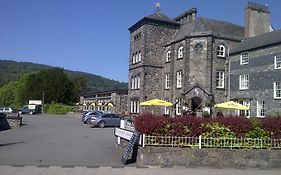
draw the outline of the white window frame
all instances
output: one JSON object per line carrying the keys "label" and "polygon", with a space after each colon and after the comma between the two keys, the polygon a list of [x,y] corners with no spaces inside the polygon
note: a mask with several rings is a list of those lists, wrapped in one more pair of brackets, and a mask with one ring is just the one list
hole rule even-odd
{"label": "white window frame", "polygon": [[275,56],[274,57],[274,69],[281,69],[281,55],[277,55]]}
{"label": "white window frame", "polygon": [[182,88],[182,71],[178,71],[176,74],[176,87],[178,88]]}
{"label": "white window frame", "polygon": [[180,46],[178,50],[178,59],[179,59],[183,58],[183,46]]}
{"label": "white window frame", "polygon": [[140,50],[139,52],[139,62],[143,61],[142,60],[142,54]]}
{"label": "white window frame", "polygon": [[239,90],[245,90],[249,89],[249,74],[242,74],[244,75],[239,75]]}
{"label": "white window frame", "polygon": [[175,107],[176,113],[176,115],[181,115],[181,111],[180,106],[181,108],[180,99],[176,99],[176,107],[175,105],[176,109]]}
{"label": "white window frame", "polygon": [[225,57],[225,54],[226,50],[224,45],[223,44],[219,44],[217,47],[217,57]]}
{"label": "white window frame", "polygon": [[250,109],[250,106],[251,104],[249,100],[239,100],[238,102],[243,105],[247,107],[249,107],[249,110],[238,110],[238,113],[240,116],[244,113],[247,118],[249,118],[251,113]]}
{"label": "white window frame", "polygon": [[[164,115],[170,115],[170,107],[166,106],[164,108]],[[164,100],[168,101],[170,100],[166,99]]]}
{"label": "white window frame", "polygon": [[167,50],[166,57],[166,62],[170,62],[171,60],[171,50],[169,50],[168,52]]}
{"label": "white window frame", "polygon": [[132,63],[133,65],[136,61],[135,57],[135,53],[133,53],[132,58]]}
{"label": "white window frame", "polygon": [[216,84],[217,88],[225,88],[225,72],[223,71],[217,71],[216,78]]}
{"label": "white window frame", "polygon": [[139,75],[136,77],[137,81],[137,89],[140,89],[140,75]]}
{"label": "white window frame", "polygon": [[135,78],[133,76],[131,79],[131,89],[134,89],[135,85]]}
{"label": "white window frame", "polygon": [[274,89],[274,99],[281,99],[281,82],[274,82],[274,86],[273,91]]}
{"label": "white window frame", "polygon": [[130,108],[130,112],[133,114],[139,114],[140,101],[137,99],[131,99],[130,104],[131,104]]}
{"label": "white window frame", "polygon": [[266,113],[265,108],[265,101],[263,100],[259,101],[257,101],[257,117],[265,117],[265,111]]}
{"label": "white window frame", "polygon": [[165,89],[170,89],[170,74],[165,74]]}
{"label": "white window frame", "polygon": [[241,53],[240,58],[240,65],[245,65],[249,63],[249,53],[247,52],[243,52],[245,53]]}

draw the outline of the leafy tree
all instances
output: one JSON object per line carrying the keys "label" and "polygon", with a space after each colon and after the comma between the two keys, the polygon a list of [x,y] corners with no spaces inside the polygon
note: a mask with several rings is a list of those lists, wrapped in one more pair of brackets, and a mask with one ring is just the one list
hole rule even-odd
{"label": "leafy tree", "polygon": [[20,81],[23,85],[20,92],[21,101],[22,103],[26,103],[29,99],[42,99],[43,97],[43,92],[44,94],[44,102],[47,103],[62,103],[66,104],[77,101],[78,96],[78,92],[74,82],[70,80],[66,74],[65,74],[63,69],[57,68],[53,68],[55,69],[46,69],[41,71],[37,73],[32,73],[28,75],[23,77]]}

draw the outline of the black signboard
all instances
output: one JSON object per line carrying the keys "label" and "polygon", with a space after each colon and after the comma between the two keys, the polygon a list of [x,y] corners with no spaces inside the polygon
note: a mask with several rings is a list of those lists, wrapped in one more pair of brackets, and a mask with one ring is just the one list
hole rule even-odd
{"label": "black signboard", "polygon": [[137,152],[139,140],[140,134],[138,131],[134,131],[134,132],[126,148],[124,149],[121,160],[124,165],[128,164],[126,163],[131,163],[136,161],[137,156]]}

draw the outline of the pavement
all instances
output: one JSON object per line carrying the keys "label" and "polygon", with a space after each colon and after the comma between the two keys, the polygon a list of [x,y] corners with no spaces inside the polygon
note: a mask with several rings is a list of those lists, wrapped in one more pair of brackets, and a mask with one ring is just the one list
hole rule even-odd
{"label": "pavement", "polygon": [[193,168],[175,167],[171,168],[151,167],[141,168],[143,167],[114,167],[116,168],[110,167],[87,167],[79,166],[75,167],[61,166],[43,166],[39,167],[35,166],[16,166],[0,165],[0,175],[26,175],[24,174],[32,175],[160,175],[158,174],[165,175],[175,175],[173,174],[180,175],[238,175],[236,174],[245,175],[280,175],[281,173],[279,169],[264,170],[254,169],[228,169],[226,168],[222,169],[200,168]]}

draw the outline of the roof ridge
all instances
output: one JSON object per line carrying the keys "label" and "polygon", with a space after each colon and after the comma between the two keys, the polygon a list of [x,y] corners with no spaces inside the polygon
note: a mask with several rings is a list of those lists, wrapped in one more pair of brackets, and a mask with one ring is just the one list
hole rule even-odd
{"label": "roof ridge", "polygon": [[198,18],[202,23],[205,29],[206,32],[207,30],[207,28],[205,23],[204,22],[203,18]]}

